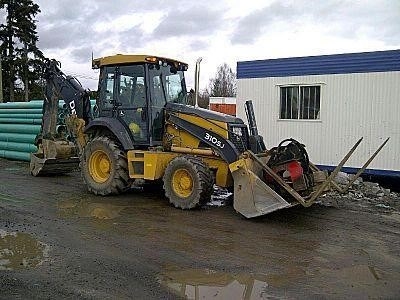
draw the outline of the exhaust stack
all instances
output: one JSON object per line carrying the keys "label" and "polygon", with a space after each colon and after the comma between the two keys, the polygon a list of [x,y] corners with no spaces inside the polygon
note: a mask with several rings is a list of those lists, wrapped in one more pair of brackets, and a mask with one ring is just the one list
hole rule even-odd
{"label": "exhaust stack", "polygon": [[250,130],[249,143],[249,149],[254,153],[260,153],[265,151],[266,149],[265,145],[263,141],[263,137],[259,135],[257,126],[256,121],[253,105],[251,100],[247,100],[245,103],[245,110],[248,122],[249,132]]}

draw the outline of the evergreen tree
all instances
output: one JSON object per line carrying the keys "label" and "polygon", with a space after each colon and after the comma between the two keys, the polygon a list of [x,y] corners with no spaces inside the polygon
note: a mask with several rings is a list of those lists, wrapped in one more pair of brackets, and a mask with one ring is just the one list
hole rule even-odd
{"label": "evergreen tree", "polygon": [[4,99],[9,101],[24,100],[26,101],[33,96],[33,92],[37,93],[40,82],[40,63],[44,58],[42,52],[37,48],[36,44],[38,40],[35,17],[40,11],[40,7],[31,0],[0,0],[0,9],[4,11],[6,16],[5,23],[0,25],[0,40],[1,42],[0,49],[2,57],[3,71],[3,77]]}
{"label": "evergreen tree", "polygon": [[236,97],[236,75],[228,65],[225,63],[218,67],[217,72],[214,78],[210,79],[209,86],[209,95],[212,97]]}

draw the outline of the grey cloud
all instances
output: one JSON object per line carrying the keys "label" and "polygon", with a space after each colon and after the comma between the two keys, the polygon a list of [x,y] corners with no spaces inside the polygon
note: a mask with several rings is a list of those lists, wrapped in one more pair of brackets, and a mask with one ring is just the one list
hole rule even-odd
{"label": "grey cloud", "polygon": [[74,61],[78,63],[87,63],[91,61],[91,59],[93,48],[89,46],[83,46],[85,47],[77,48],[71,51],[71,54]]}
{"label": "grey cloud", "polygon": [[362,34],[365,34],[388,43],[399,43],[400,37],[400,2],[397,0],[388,0],[374,1],[367,3],[354,1],[330,0],[316,2],[311,5],[309,1],[303,0],[293,2],[289,5],[284,5],[280,2],[275,2],[268,6],[252,13],[240,19],[231,37],[232,44],[245,44],[253,42],[264,32],[274,30],[275,24],[278,22],[289,24],[294,29],[301,26],[303,18],[311,20],[320,26],[325,28],[329,34],[348,38],[357,37]]}
{"label": "grey cloud", "polygon": [[118,34],[119,35],[120,49],[125,52],[135,52],[135,48],[140,48],[138,47],[142,46],[145,41],[145,37],[143,32],[140,28],[140,26],[135,26],[127,30],[123,31]]}
{"label": "grey cloud", "polygon": [[65,48],[69,46],[76,46],[82,43],[82,44],[90,42],[90,37],[93,37],[93,31],[90,27],[86,26],[77,26],[77,24],[71,23],[60,23],[45,28],[41,28],[39,34],[39,40],[38,44],[40,48],[51,49],[60,49]]}
{"label": "grey cloud", "polygon": [[174,10],[167,13],[167,14],[158,26],[153,32],[153,36],[159,38],[166,38],[174,36],[181,36],[188,35],[194,36],[211,34],[220,28],[222,24],[222,12],[218,10],[212,10],[205,7],[194,7],[184,10]]}
{"label": "grey cloud", "polygon": [[116,36],[120,37],[119,45],[121,50],[133,48],[144,41],[142,30],[137,26],[122,32],[117,28],[110,28],[105,32],[99,33],[94,31],[94,26],[98,23],[105,21],[110,21],[129,13],[143,13],[160,10],[169,11],[173,11],[180,1],[176,0],[168,0],[157,1],[157,5],[148,1],[128,1],[116,0],[112,1],[98,0],[97,1],[91,0],[82,1],[78,0],[61,0],[57,1],[41,0],[37,0],[42,12],[37,16],[38,22],[39,47],[43,50],[50,49],[64,49],[69,47],[74,48],[81,45],[98,47],[98,43],[106,41],[110,37]]}
{"label": "grey cloud", "polygon": [[182,1],[174,0],[149,1],[137,0],[132,1],[120,0],[87,0],[83,1],[79,0],[60,0],[56,1],[44,0],[37,0],[37,3],[40,7],[42,11],[41,16],[41,22],[50,23],[62,21],[85,21],[88,26],[98,21],[107,20],[111,20],[128,13],[139,13],[153,11],[164,11],[173,10]]}
{"label": "grey cloud", "polygon": [[197,51],[204,50],[208,48],[209,44],[207,41],[201,40],[195,39],[197,40],[192,41],[189,45],[189,46],[192,51]]}
{"label": "grey cloud", "polygon": [[329,32],[348,38],[354,38],[360,35],[365,35],[387,43],[391,43],[395,44],[400,42],[400,2],[397,0],[386,0],[382,1],[373,1],[368,4],[357,2],[343,2],[336,6],[336,10],[326,11],[320,10],[321,14],[314,17],[319,21],[332,28]]}
{"label": "grey cloud", "polygon": [[272,25],[276,21],[281,19],[286,21],[290,21],[294,19],[299,17],[299,10],[297,5],[293,7],[284,5],[279,2],[275,2],[270,5],[262,9],[257,10],[246,16],[241,19],[237,24],[237,26],[232,36],[231,40],[233,44],[246,44],[251,43],[257,39],[263,32],[265,27]]}

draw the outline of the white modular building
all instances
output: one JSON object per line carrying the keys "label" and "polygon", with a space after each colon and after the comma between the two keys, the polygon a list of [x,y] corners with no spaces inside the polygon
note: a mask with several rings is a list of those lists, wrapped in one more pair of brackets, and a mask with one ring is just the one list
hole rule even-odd
{"label": "white modular building", "polygon": [[390,140],[366,170],[365,174],[400,177],[400,50],[382,51],[275,59],[237,62],[237,115],[245,120],[244,103],[247,99],[253,101],[259,133],[263,136],[267,149],[276,146],[285,138],[293,138],[305,144],[311,160],[316,164],[326,169],[331,169],[336,166],[358,139],[363,136],[363,141],[345,165],[344,172],[356,172],[375,151],[386,138]]}

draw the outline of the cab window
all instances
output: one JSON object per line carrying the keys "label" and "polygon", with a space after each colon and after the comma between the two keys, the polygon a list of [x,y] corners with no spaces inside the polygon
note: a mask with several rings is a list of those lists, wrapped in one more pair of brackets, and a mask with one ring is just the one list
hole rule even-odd
{"label": "cab window", "polygon": [[101,70],[99,83],[100,99],[101,103],[100,104],[101,109],[106,109],[104,110],[112,109],[113,105],[114,96],[115,72],[115,67],[106,67]]}
{"label": "cab window", "polygon": [[144,81],[144,69],[143,65],[134,65],[132,66],[121,66],[119,69],[118,96],[118,103],[120,103],[122,107],[132,108],[145,107],[146,103],[145,98],[146,100]]}

